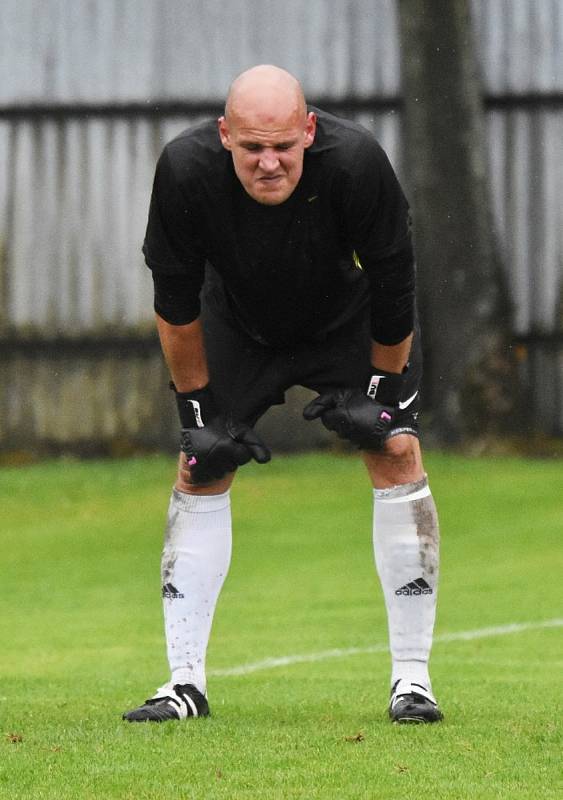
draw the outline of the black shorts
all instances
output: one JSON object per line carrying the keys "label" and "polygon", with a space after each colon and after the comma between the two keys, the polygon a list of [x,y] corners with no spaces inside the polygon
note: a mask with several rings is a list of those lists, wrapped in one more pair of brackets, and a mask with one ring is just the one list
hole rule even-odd
{"label": "black shorts", "polygon": [[[363,309],[350,321],[330,333],[321,341],[308,341],[282,349],[259,343],[244,330],[223,301],[219,302],[212,296],[202,298],[202,315],[211,386],[222,411],[252,426],[271,406],[284,403],[284,391],[294,386],[302,386],[320,393],[337,388],[365,388],[369,369],[371,346],[368,306]],[[407,432],[418,437],[418,415],[420,406],[419,387],[422,375],[422,358],[419,333],[417,324],[409,361],[409,367],[401,400],[406,406],[396,417],[389,436]]]}

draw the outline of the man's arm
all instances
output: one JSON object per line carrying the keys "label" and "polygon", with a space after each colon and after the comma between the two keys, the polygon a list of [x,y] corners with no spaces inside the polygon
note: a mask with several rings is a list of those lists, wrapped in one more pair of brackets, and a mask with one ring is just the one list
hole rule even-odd
{"label": "man's arm", "polygon": [[221,414],[215,403],[209,381],[209,375],[201,322],[199,318],[185,325],[174,325],[167,322],[156,313],[156,322],[163,352],[176,389],[176,398],[182,429],[182,441],[181,448],[186,457],[190,473],[189,483],[206,484],[224,477],[253,458],[260,464],[270,460],[270,452],[256,433],[248,425],[235,422]]}
{"label": "man's arm", "polygon": [[156,313],[156,323],[163,353],[173,381],[178,392],[190,392],[204,388],[209,382],[209,376],[201,322],[199,318],[185,325],[171,325]]}
{"label": "man's arm", "polygon": [[371,136],[366,135],[361,148],[348,166],[349,173],[343,185],[342,206],[348,240],[353,246],[354,261],[364,272],[370,284],[371,306],[371,333],[373,344],[370,362],[379,369],[394,373],[401,373],[409,358],[415,314],[415,262],[411,239],[409,206],[387,156]]}
{"label": "man's arm", "polygon": [[409,225],[408,204],[386,155],[374,141],[368,137],[358,158],[351,164],[343,202],[348,238],[354,245],[354,262],[364,270],[370,285],[371,303],[371,334],[372,340],[370,364],[366,364],[366,385],[325,392],[306,406],[304,416],[309,420],[320,417],[326,427],[363,448],[378,450],[382,448],[400,409],[400,403],[412,341],[415,315],[415,268]]}
{"label": "man's arm", "polygon": [[402,341],[395,345],[385,345],[372,341],[371,363],[379,369],[392,373],[402,373],[408,361],[412,342],[413,334],[411,333]]}

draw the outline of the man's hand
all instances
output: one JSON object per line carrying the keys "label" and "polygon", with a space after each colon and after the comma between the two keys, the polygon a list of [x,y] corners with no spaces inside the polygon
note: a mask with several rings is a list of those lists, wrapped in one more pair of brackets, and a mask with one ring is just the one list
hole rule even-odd
{"label": "man's hand", "polygon": [[362,449],[381,450],[397,414],[399,399],[403,383],[403,375],[374,370],[366,391],[359,389],[338,389],[321,394],[306,406],[303,413],[305,420],[312,420],[320,417],[325,427],[329,430],[336,432],[339,437],[350,441]]}
{"label": "man's hand", "polygon": [[175,392],[177,406],[182,426],[181,435],[181,449],[185,454],[193,483],[206,483],[223,477],[254,458],[259,463],[265,463],[270,460],[271,454],[256,432],[249,426],[219,414],[209,386],[192,392],[177,392],[171,383],[171,387]]}
{"label": "man's hand", "polygon": [[182,438],[181,449],[185,454],[193,483],[206,483],[223,477],[228,473],[247,463],[253,458],[259,463],[267,463],[271,458],[271,453],[254,430],[250,426],[227,419],[220,414],[201,428],[182,428]]}

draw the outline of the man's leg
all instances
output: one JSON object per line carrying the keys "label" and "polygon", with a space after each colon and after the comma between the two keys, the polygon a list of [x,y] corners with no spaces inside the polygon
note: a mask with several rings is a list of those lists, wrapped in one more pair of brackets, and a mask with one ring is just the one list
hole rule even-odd
{"label": "man's leg", "polygon": [[409,434],[399,434],[387,440],[383,453],[364,452],[363,456],[374,488],[374,514],[373,537],[376,564],[386,603],[392,664],[391,682],[392,694],[389,712],[392,719],[399,722],[433,722],[441,719],[432,691],[428,668],[436,606],[439,558],[439,533],[436,509],[424,471],[418,438]]}
{"label": "man's leg", "polygon": [[172,683],[193,683],[202,694],[206,693],[205,659],[215,606],[230,565],[232,537],[231,527],[230,490],[234,474],[205,487],[198,487],[187,483],[188,473],[183,452],[180,456],[179,475],[170,500],[161,565],[162,588],[167,651]]}
{"label": "man's leg", "polygon": [[[171,680],[144,705],[123,716],[130,721],[160,721],[209,713],[206,697],[205,659],[215,606],[229,567],[231,552],[230,490],[235,473],[205,486],[191,483],[186,458],[181,454],[177,480],[170,501],[161,566],[166,640]],[[285,373],[271,351],[253,341],[223,309],[219,314],[204,298],[202,305],[206,351],[212,389],[219,408],[226,414],[231,413],[236,420],[253,425],[270,406],[284,401]]]}
{"label": "man's leg", "polygon": [[178,476],[169,505],[161,567],[165,633],[171,680],[143,705],[123,716],[129,721],[163,721],[191,716],[206,716],[209,712],[206,697],[205,659],[216,604],[230,564],[231,552],[231,528],[230,489],[234,474],[204,486],[191,484],[185,456],[182,452],[180,456]]}

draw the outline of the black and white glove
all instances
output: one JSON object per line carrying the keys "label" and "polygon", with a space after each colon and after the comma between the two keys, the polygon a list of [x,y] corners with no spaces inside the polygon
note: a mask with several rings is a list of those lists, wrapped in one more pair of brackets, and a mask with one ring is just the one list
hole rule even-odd
{"label": "black and white glove", "polygon": [[305,419],[309,421],[320,417],[326,429],[336,432],[339,437],[348,440],[362,449],[373,450],[381,450],[399,410],[399,403],[404,381],[404,374],[391,373],[373,368],[366,389],[337,389],[321,394],[306,406],[303,413]]}
{"label": "black and white glove", "polygon": [[181,423],[181,449],[186,455],[191,477],[194,483],[206,483],[223,477],[228,473],[247,463],[253,458],[259,463],[265,463],[270,460],[271,454],[256,432],[249,426],[218,413],[210,386],[191,392],[177,392],[171,383],[171,387],[175,392],[177,405]]}

